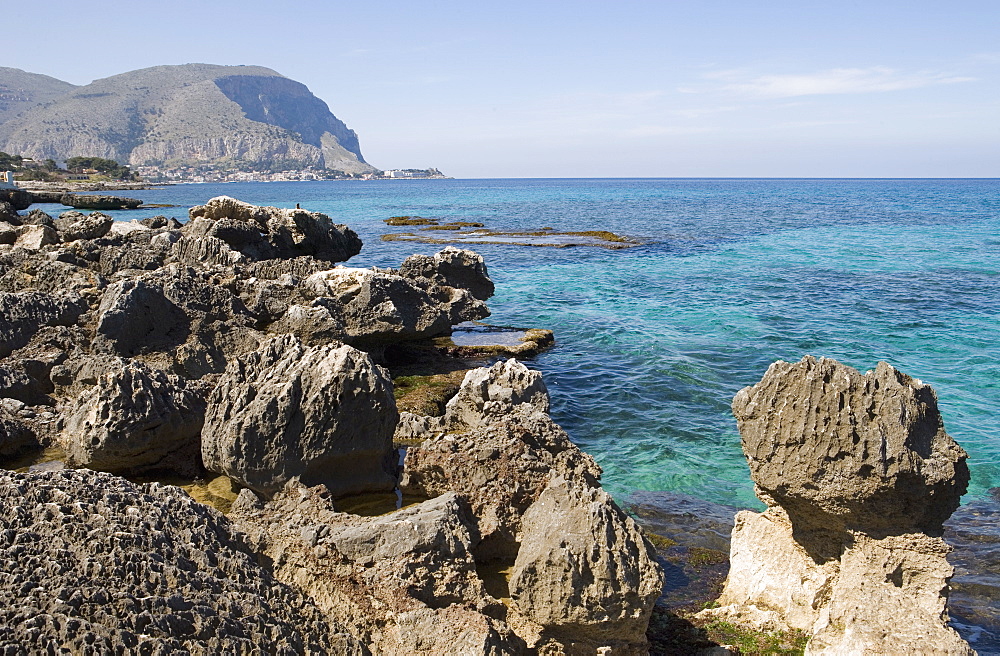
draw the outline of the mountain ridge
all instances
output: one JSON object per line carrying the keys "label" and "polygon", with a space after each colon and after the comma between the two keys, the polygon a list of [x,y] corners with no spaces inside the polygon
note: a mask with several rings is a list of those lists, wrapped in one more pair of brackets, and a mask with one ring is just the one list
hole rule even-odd
{"label": "mountain ridge", "polygon": [[[356,133],[333,114],[325,102],[313,95],[305,85],[262,66],[226,66],[210,64],[187,64],[150,67],[99,79],[80,87],[70,85],[66,92],[42,103],[34,103],[0,122],[0,149],[38,159],[64,159],[74,156],[98,156],[137,166],[208,166],[246,170],[271,170],[278,168],[326,168],[353,174],[377,171],[364,160]],[[18,69],[0,69],[0,86],[5,84],[4,72]]]}

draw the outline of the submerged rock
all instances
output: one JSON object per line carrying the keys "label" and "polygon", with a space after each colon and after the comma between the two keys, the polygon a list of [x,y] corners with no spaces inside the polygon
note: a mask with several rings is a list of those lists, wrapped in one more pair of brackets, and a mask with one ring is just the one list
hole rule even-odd
{"label": "submerged rock", "polygon": [[388,375],[361,351],[342,345],[307,347],[292,335],[273,338],[256,351],[231,362],[211,395],[202,436],[202,455],[207,469],[226,474],[250,488],[270,496],[291,480],[299,480],[308,485],[325,484],[335,495],[392,489],[396,482],[397,455],[392,445],[392,436],[398,416]]}
{"label": "submerged rock", "polygon": [[113,475],[84,470],[20,474],[0,470],[0,521],[6,530],[0,531],[0,599],[0,648],[6,653],[255,653],[264,645],[274,654],[364,654],[368,651],[342,627],[323,615],[309,598],[275,579],[269,570],[261,566],[223,515],[194,501],[178,488],[156,484],[138,486]]}
{"label": "submerged rock", "polygon": [[933,390],[883,363],[865,375],[832,360],[807,357],[798,363],[775,362],[758,385],[740,391],[732,402],[758,496],[769,506],[765,513],[739,512],[732,537],[731,570],[717,608],[703,614],[772,628],[799,629],[812,635],[806,653],[973,653],[966,643],[947,625],[947,582],[953,571],[945,558],[950,549],[940,538],[943,522],[956,508],[969,480],[965,453],[944,431]]}

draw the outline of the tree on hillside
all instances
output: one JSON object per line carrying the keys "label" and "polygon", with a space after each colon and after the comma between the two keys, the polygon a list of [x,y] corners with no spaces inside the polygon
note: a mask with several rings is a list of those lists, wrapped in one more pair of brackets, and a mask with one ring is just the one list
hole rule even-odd
{"label": "tree on hillside", "polygon": [[66,159],[66,169],[71,172],[76,173],[81,173],[91,170],[99,172],[116,179],[133,179],[133,174],[127,166],[120,165],[117,161],[98,157],[81,157],[79,156]]}
{"label": "tree on hillside", "polygon": [[0,151],[0,171],[13,170],[21,170],[23,158],[19,155],[11,155],[5,152]]}

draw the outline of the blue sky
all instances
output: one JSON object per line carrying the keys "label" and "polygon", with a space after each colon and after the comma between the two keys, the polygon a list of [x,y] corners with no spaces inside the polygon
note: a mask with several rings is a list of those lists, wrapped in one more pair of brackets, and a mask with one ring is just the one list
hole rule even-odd
{"label": "blue sky", "polygon": [[196,62],[264,65],[305,84],[358,134],[366,159],[380,168],[435,166],[456,177],[784,176],[823,177],[1000,177],[1000,2],[709,1],[611,2],[266,2],[57,2],[6,4],[4,25],[18,25],[16,47],[7,48],[1,64],[80,83],[147,66]]}

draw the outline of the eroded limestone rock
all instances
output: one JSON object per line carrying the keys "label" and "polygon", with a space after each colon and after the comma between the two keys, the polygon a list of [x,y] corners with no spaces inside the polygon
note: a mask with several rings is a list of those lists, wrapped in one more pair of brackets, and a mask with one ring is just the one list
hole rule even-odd
{"label": "eroded limestone rock", "polygon": [[640,653],[646,645],[645,633],[653,607],[663,588],[663,575],[655,560],[655,552],[633,520],[620,510],[607,493],[600,488],[575,485],[558,476],[553,480],[523,516],[521,545],[510,577],[510,593],[517,611],[546,628],[543,635],[555,637],[572,651],[589,648],[611,647],[611,653]]}
{"label": "eroded limestone rock", "polygon": [[950,549],[940,538],[943,522],[956,508],[969,480],[965,452],[945,433],[933,390],[884,363],[864,375],[835,361],[808,357],[797,363],[775,362],[758,385],[739,391],[733,403],[752,477],[768,509],[763,513],[739,512],[732,538],[731,570],[717,608],[702,613],[768,629],[799,629],[811,635],[806,654],[883,653],[972,654],[971,648],[947,625],[946,596],[952,569],[945,557]]}
{"label": "eroded limestone rock", "polygon": [[231,362],[211,395],[202,436],[202,453],[206,469],[227,475],[247,486],[270,496],[293,478],[309,485],[324,484],[336,495],[392,489],[396,481],[396,452],[392,445],[392,435],[398,415],[388,374],[363,353],[351,347],[334,345],[307,347],[292,335],[271,338],[260,349]]}
{"label": "eroded limestone rock", "polygon": [[324,487],[307,488],[292,482],[265,504],[245,489],[234,504],[232,514],[237,527],[246,533],[254,547],[275,563],[274,576],[305,591],[333,621],[351,627],[376,654],[523,654],[524,643],[500,617],[504,612],[502,604],[487,593],[478,575],[472,553],[477,537],[474,520],[458,495],[449,494],[373,519],[337,513]]}
{"label": "eroded limestone rock", "polygon": [[440,286],[467,289],[474,298],[484,301],[492,297],[495,290],[494,284],[490,278],[483,258],[478,253],[450,246],[432,256],[422,255],[414,255],[407,258],[401,265],[399,271],[404,277],[415,278],[425,278]]}
{"label": "eroded limestone rock", "polygon": [[114,223],[113,218],[100,212],[94,212],[88,215],[77,212],[64,212],[55,221],[55,226],[63,242],[70,242],[83,239],[90,240],[102,237],[108,233]]}
{"label": "eroded limestone rock", "polygon": [[64,411],[65,425],[60,440],[73,465],[116,473],[132,472],[157,467],[197,471],[198,438],[204,421],[207,390],[202,386],[151,368],[139,361],[117,359],[99,376],[95,386],[80,394]]}
{"label": "eroded limestone rock", "polygon": [[369,652],[342,627],[323,614],[310,599],[276,579],[249,550],[222,514],[195,502],[179,488],[154,484],[138,486],[112,475],[85,470],[19,474],[0,469],[0,558],[0,599],[0,648],[7,653],[170,653],[219,654],[256,653],[264,645],[270,654],[365,654]]}

